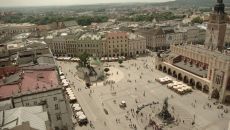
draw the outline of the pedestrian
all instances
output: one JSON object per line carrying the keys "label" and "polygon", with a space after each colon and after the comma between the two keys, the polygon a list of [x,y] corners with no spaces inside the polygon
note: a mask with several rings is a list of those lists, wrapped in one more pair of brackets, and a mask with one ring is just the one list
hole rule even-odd
{"label": "pedestrian", "polygon": [[106,127],[106,122],[104,120],[104,124]]}

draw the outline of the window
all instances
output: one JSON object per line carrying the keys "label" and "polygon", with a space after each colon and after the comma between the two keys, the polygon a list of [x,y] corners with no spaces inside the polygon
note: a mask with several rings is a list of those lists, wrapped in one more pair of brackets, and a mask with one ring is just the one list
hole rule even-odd
{"label": "window", "polygon": [[34,105],[37,105],[37,101],[34,101]]}
{"label": "window", "polygon": [[56,114],[56,118],[57,120],[61,120],[61,118],[60,114]]}
{"label": "window", "polygon": [[55,104],[55,109],[56,111],[59,107],[58,104]]}
{"label": "window", "polygon": [[57,99],[57,97],[53,97],[53,100],[56,101]]}
{"label": "window", "polygon": [[29,103],[26,103],[26,106],[29,106]]}
{"label": "window", "polygon": [[216,84],[220,85],[222,81],[222,77],[219,75],[217,75],[216,78]]}

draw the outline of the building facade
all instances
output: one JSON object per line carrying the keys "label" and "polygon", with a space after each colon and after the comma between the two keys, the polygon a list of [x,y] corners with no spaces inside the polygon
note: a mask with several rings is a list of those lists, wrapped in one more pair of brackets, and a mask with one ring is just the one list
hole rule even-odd
{"label": "building facade", "polygon": [[129,49],[128,42],[129,44],[128,39],[128,33],[124,32],[108,32],[105,37],[105,41],[103,45],[103,51],[104,57],[115,57],[124,56],[128,56],[128,51]]}
{"label": "building facade", "polygon": [[162,28],[158,27],[159,28],[151,29],[142,29],[140,30],[140,34],[142,34],[146,39],[146,47],[151,50],[155,51],[165,49],[167,48],[166,37],[166,36]]}
{"label": "building facade", "polygon": [[96,34],[89,33],[74,35],[61,35],[49,38],[46,38],[46,42],[49,46],[53,53],[57,56],[65,56],[76,57],[80,55],[85,52],[93,56],[104,57],[115,57],[126,56],[124,57],[132,56],[145,53],[146,47],[146,43],[145,38],[139,35],[125,32],[120,32],[116,31],[114,32],[99,32]]}
{"label": "building facade", "polygon": [[[61,86],[58,74],[56,69],[56,65],[51,51],[44,42],[35,42],[29,41],[20,48],[16,47],[16,51],[11,51],[7,57],[2,59],[7,59],[7,63],[0,58],[0,66],[1,64],[0,73],[0,102],[10,100],[12,105],[7,105],[7,109],[12,106],[14,108],[30,106],[43,106],[43,108],[48,114],[52,129],[57,130],[71,130],[72,128],[71,112],[70,107],[68,101],[65,97],[62,86]],[[1,108],[5,108],[3,105]]]}
{"label": "building facade", "polygon": [[[196,89],[200,90],[209,95],[209,98],[214,98],[221,102],[230,103],[230,54],[223,50],[225,31],[224,32],[226,26],[223,26],[226,22],[222,19],[220,24],[218,19],[214,20],[211,19],[208,24],[208,28],[206,37],[205,46],[199,45],[192,45],[188,44],[180,45],[171,45],[171,52],[166,56],[159,53],[156,62],[156,68],[180,80]],[[225,16],[224,9],[224,5],[222,1],[218,1],[213,11],[210,16],[211,17],[216,16],[213,18],[223,17]],[[210,32],[216,32],[213,36]],[[222,27],[220,30],[218,26]]]}
{"label": "building facade", "polygon": [[67,35],[63,35],[52,37],[53,38],[48,38],[45,40],[48,45],[55,56],[69,56],[73,57],[78,56],[83,53],[86,52],[91,55],[101,56],[102,52],[101,54],[102,39],[101,36],[92,34],[84,34],[80,36],[74,35],[69,35],[65,34]]}
{"label": "building facade", "polygon": [[33,24],[4,24],[0,25],[0,43],[2,43],[6,41],[11,39],[14,35],[22,33],[32,32],[35,31],[37,26]]}
{"label": "building facade", "polygon": [[144,54],[146,50],[146,41],[144,37],[140,35],[134,34],[129,34],[129,44],[128,42],[129,48],[129,53],[128,55],[132,57],[133,56],[139,55],[140,54]]}
{"label": "building facade", "polygon": [[186,32],[185,34],[185,38],[186,42],[191,43],[203,43],[205,40],[206,35],[206,31],[203,29],[197,28],[199,27],[191,26],[193,27],[189,27],[185,28]]}
{"label": "building facade", "polygon": [[72,128],[72,122],[70,116],[71,116],[68,108],[66,102],[63,91],[61,87],[57,87],[57,88],[50,89],[48,90],[46,89],[34,92],[32,92],[25,94],[21,95],[17,95],[15,94],[12,101],[15,108],[21,107],[25,107],[42,105],[45,112],[46,110],[48,114],[48,117],[51,123],[51,127],[55,130],[71,130]]}

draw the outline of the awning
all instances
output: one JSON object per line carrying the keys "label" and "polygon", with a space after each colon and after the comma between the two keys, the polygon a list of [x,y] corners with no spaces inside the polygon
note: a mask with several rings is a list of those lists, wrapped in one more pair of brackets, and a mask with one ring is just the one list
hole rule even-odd
{"label": "awning", "polygon": [[65,78],[65,76],[63,75],[59,77],[61,78],[59,79],[64,80]]}
{"label": "awning", "polygon": [[75,103],[74,105],[73,103],[73,107],[80,107],[80,104]]}
{"label": "awning", "polygon": [[82,109],[79,105],[78,107],[74,107],[74,111],[80,111]]}
{"label": "awning", "polygon": [[67,84],[66,82],[64,85],[63,83],[63,87],[65,87],[69,86],[68,82]]}
{"label": "awning", "polygon": [[87,117],[83,114],[78,117],[80,121],[81,120],[85,120],[86,118]]}
{"label": "awning", "polygon": [[77,111],[79,112],[76,112],[76,116],[78,117],[82,115],[83,115],[85,114],[81,111]]}

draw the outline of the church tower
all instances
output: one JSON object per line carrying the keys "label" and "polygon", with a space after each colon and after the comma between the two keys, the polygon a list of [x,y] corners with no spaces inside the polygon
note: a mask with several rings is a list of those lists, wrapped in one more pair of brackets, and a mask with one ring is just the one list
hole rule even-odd
{"label": "church tower", "polygon": [[205,46],[207,49],[214,50],[222,51],[224,47],[224,42],[226,30],[227,22],[227,14],[225,12],[225,6],[223,2],[223,0],[217,0],[216,6],[215,4],[213,11],[210,14],[209,18],[209,22],[207,28],[206,35]]}

